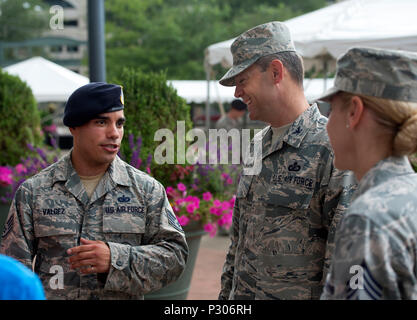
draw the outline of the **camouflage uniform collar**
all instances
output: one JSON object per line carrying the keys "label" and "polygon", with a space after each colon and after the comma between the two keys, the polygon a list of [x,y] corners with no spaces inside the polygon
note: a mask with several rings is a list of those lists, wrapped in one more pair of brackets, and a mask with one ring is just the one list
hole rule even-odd
{"label": "camouflage uniform collar", "polygon": [[290,145],[295,148],[299,148],[304,138],[307,134],[310,128],[317,120],[320,116],[320,112],[317,106],[317,104],[313,104],[298,117],[277,142],[274,146],[271,146],[272,140],[272,131],[271,126],[267,126],[264,130],[263,135],[263,158],[281,148],[284,142]]}
{"label": "camouflage uniform collar", "polygon": [[385,182],[394,177],[400,177],[398,176],[413,174],[414,172],[408,159],[406,156],[398,157],[391,156],[380,161],[375,165],[363,176],[358,185],[358,187],[352,198],[352,201],[373,187]]}
{"label": "camouflage uniform collar", "polygon": [[109,167],[108,171],[111,178],[114,182],[120,185],[127,186],[132,186],[131,179],[130,181],[129,176],[126,168],[127,164],[117,156],[115,158]]}
{"label": "camouflage uniform collar", "polygon": [[[71,157],[73,149],[72,149],[56,163],[58,170],[55,170],[52,180],[52,184],[53,184],[59,181],[68,181],[74,179],[79,180],[79,177],[72,164]],[[117,184],[127,186],[132,186],[126,169],[126,163],[121,160],[117,155],[110,165],[104,176],[108,174],[112,181]]]}

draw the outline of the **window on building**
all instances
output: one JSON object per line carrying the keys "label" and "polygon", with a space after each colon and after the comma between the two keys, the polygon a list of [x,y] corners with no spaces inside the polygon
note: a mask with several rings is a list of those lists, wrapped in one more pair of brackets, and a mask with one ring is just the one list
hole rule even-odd
{"label": "window on building", "polygon": [[63,49],[62,45],[54,45],[56,46],[51,46],[50,48],[50,52],[55,53],[59,53],[63,51]]}
{"label": "window on building", "polygon": [[72,53],[79,52],[79,47],[76,45],[68,45],[67,48],[67,52]]}
{"label": "window on building", "polygon": [[64,20],[64,27],[77,27],[78,25],[78,20]]}

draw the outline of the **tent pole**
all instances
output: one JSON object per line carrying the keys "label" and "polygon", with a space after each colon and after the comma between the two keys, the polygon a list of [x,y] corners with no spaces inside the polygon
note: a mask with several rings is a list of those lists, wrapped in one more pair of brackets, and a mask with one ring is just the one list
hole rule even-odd
{"label": "tent pole", "polygon": [[324,70],[323,87],[323,93],[327,91],[327,85],[328,69],[328,60],[329,59],[325,58],[324,63]]}
{"label": "tent pole", "polygon": [[207,62],[206,60],[206,70],[207,90],[207,94],[205,110],[205,128],[208,134],[208,131],[210,127],[210,80],[211,68]]}

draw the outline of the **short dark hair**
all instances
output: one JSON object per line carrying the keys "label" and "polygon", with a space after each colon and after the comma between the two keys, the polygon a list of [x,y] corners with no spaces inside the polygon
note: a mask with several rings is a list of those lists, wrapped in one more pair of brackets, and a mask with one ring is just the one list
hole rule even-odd
{"label": "short dark hair", "polygon": [[231,108],[239,111],[245,111],[247,109],[247,105],[242,101],[238,99],[236,99],[231,102]]}
{"label": "short dark hair", "polygon": [[285,68],[289,71],[291,77],[299,86],[303,87],[304,72],[304,68],[302,59],[296,52],[290,51],[285,52],[281,52],[268,55],[262,57],[254,63],[260,67],[262,72],[265,72],[268,68],[271,62],[276,59],[280,60]]}

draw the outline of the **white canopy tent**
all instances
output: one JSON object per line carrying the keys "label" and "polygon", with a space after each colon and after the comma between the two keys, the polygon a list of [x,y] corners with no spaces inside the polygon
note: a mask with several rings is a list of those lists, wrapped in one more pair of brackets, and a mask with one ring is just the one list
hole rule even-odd
{"label": "white canopy tent", "polygon": [[[360,45],[403,50],[417,51],[417,26],[415,15],[417,11],[417,0],[346,0],[306,14],[284,21],[290,30],[297,51],[305,58],[312,58],[328,54],[334,58],[336,58],[350,47]],[[230,47],[234,39],[224,41],[211,45],[206,49],[205,58],[206,67],[221,63],[226,67],[230,67],[233,63]]]}
{"label": "white canopy tent", "polygon": [[[177,91],[178,95],[184,98],[189,103],[196,103],[198,104],[205,103],[207,98],[207,81],[203,80],[168,80],[168,83],[172,85]],[[235,87],[227,87],[220,85],[218,81],[210,81],[210,92],[212,93],[214,101],[220,104],[225,103],[229,103],[236,98],[234,97]],[[305,79],[305,94],[308,99],[313,99],[322,93],[323,79]],[[333,79],[327,79],[327,86],[330,87],[333,83]]]}
{"label": "white canopy tent", "polygon": [[[290,30],[296,49],[304,58],[319,59],[325,64],[328,60],[333,60],[352,46],[366,46],[413,51],[417,51],[417,26],[415,15],[417,11],[417,0],[346,0],[289,20],[285,21]],[[230,67],[233,62],[230,47],[234,39],[225,41],[210,45],[205,52],[205,64],[207,79],[211,73],[212,66],[220,63],[225,67]],[[327,86],[323,86],[323,92]],[[210,92],[207,98],[209,102]]]}
{"label": "white canopy tent", "polygon": [[38,103],[47,102],[65,102],[74,90],[90,82],[89,79],[68,69],[41,57],[34,57],[4,68],[5,71],[12,75],[16,75],[26,82],[32,90],[35,98]]}

